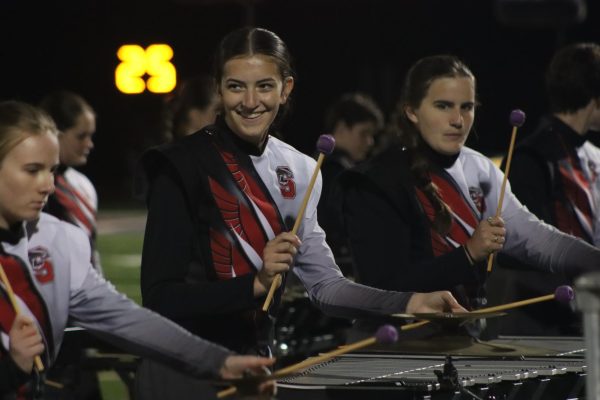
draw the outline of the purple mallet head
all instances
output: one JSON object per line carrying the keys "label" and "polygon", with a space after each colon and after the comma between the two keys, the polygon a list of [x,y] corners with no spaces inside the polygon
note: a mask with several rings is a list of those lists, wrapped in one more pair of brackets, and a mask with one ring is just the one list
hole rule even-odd
{"label": "purple mallet head", "polygon": [[324,134],[325,135],[320,135],[317,142],[317,151],[326,155],[330,155],[333,151],[335,147],[335,140],[333,136]]}
{"label": "purple mallet head", "polygon": [[377,331],[375,335],[376,342],[379,344],[390,344],[395,343],[398,339],[398,332],[396,328],[391,325],[387,324],[381,326]]}
{"label": "purple mallet head", "polygon": [[562,285],[562,286],[557,287],[554,294],[555,294],[555,300],[561,303],[569,303],[570,301],[574,299],[575,295],[573,290],[571,286],[566,285]]}
{"label": "purple mallet head", "polygon": [[525,123],[526,117],[525,113],[522,110],[516,109],[512,111],[511,111],[509,119],[511,126],[520,127]]}

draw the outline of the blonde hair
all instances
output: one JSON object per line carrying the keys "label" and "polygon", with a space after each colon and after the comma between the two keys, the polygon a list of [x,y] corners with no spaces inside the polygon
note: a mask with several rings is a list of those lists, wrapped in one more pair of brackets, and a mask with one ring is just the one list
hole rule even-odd
{"label": "blonde hair", "polygon": [[54,122],[50,116],[39,108],[23,102],[17,101],[4,101],[0,103],[0,164],[11,150],[21,142],[31,135],[39,135],[47,133],[58,135],[58,131]]}

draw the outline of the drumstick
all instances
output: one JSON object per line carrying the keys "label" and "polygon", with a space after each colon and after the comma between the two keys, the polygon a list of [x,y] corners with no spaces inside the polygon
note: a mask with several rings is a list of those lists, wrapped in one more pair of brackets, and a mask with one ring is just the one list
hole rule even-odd
{"label": "drumstick", "polygon": [[491,312],[495,312],[507,310],[551,300],[555,300],[560,303],[567,303],[574,299],[574,291],[570,286],[566,285],[558,286],[554,293],[529,299],[519,301],[506,304],[484,308],[472,311],[472,313]]}
{"label": "drumstick", "polygon": [[[20,308],[18,304],[11,285],[6,275],[3,267],[0,262],[0,277],[6,289],[9,299],[16,314],[21,314]],[[44,366],[41,359],[39,355],[36,355],[34,358],[36,369],[40,372],[44,371]]]}
{"label": "drumstick", "polygon": [[[302,218],[306,208],[319,171],[326,155],[330,155],[335,147],[335,139],[330,135],[321,135],[317,142],[317,150],[319,153],[318,160],[301,205],[291,233],[295,235],[299,229]],[[272,282],[267,296],[263,305],[262,310],[266,312],[270,306],[275,291],[281,284],[282,279],[281,274],[277,274]]]}
{"label": "drumstick", "polygon": [[[489,307],[471,311],[471,313],[484,313],[497,312],[507,310],[551,300],[555,300],[561,303],[567,303],[574,299],[574,291],[569,285],[563,285],[556,288],[554,293],[529,299],[519,301],[496,306]],[[403,325],[399,328],[403,331],[417,328],[432,322],[429,320],[422,320],[412,323]]]}
{"label": "drumstick", "polygon": [[[510,144],[507,156],[507,159],[504,176],[499,197],[498,204],[495,217],[499,217],[501,214],[507,180],[509,173],[516,138],[517,130],[520,127],[524,124],[526,117],[525,113],[521,110],[516,109],[511,112],[509,120],[511,125],[513,126]],[[488,258],[487,271],[488,273],[492,271],[492,268],[494,253],[491,253]]]}
{"label": "drumstick", "polygon": [[[305,360],[281,369],[268,376],[269,380],[276,379],[293,374],[298,371],[323,362],[335,357],[354,351],[359,350],[374,344],[390,344],[395,343],[398,339],[398,331],[391,325],[384,325],[379,328],[374,336],[362,340],[349,345],[344,346],[329,352]],[[234,386],[219,392],[216,398],[224,398],[237,392],[237,388]]]}

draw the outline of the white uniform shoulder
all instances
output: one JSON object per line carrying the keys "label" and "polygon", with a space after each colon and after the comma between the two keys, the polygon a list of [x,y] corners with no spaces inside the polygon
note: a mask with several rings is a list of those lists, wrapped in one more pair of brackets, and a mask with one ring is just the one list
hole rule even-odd
{"label": "white uniform shoulder", "polygon": [[94,209],[97,209],[98,202],[97,197],[97,193],[94,186],[87,176],[75,169],[70,167],[65,170],[64,175],[65,179],[76,189],[82,194]]}
{"label": "white uniform shoulder", "polygon": [[88,238],[84,231],[74,225],[60,220],[49,214],[41,213],[40,219],[33,226],[29,235],[29,248],[41,247],[47,249],[50,253],[55,255],[56,259],[62,264],[70,269],[71,288],[79,287],[91,267],[91,246]]}
{"label": "white uniform shoulder", "polygon": [[[38,231],[49,237],[54,236],[62,237],[63,240],[78,240],[78,237],[82,237],[89,245],[89,240],[83,230],[74,225],[58,219],[54,216],[44,212],[42,212],[39,219],[35,225],[38,227]],[[54,235],[47,235],[51,233]]]}
{"label": "white uniform shoulder", "polygon": [[486,162],[490,162],[491,164],[491,160],[488,157],[481,153],[471,148],[465,146],[461,151],[460,156],[462,158],[469,159],[473,159]]}
{"label": "white uniform shoulder", "polygon": [[596,161],[600,162],[600,148],[588,141],[586,141],[581,147],[581,148],[588,156],[588,158]]}
{"label": "white uniform shoulder", "polygon": [[503,175],[499,168],[494,164],[490,158],[477,151],[467,147],[463,147],[460,154],[459,159],[461,162],[463,170],[464,168],[471,170],[471,173],[476,170],[480,173],[477,174],[481,176],[486,176],[491,174],[496,176]]}
{"label": "white uniform shoulder", "polygon": [[314,167],[317,161],[303,153],[292,146],[275,137],[271,136],[269,138],[269,142],[267,146],[272,148],[283,155],[284,157],[295,160],[293,162],[303,162],[308,163],[309,167]]}

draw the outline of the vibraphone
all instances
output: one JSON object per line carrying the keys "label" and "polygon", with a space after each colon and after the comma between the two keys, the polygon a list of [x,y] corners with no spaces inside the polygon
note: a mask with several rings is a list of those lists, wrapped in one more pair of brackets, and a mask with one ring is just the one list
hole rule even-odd
{"label": "vibraphone", "polygon": [[[443,355],[362,354],[348,354],[312,367],[294,376],[278,381],[279,393],[277,398],[282,400],[305,399],[363,399],[377,396],[377,400],[392,399],[430,399],[541,400],[583,399],[585,394],[585,381],[586,369],[581,340],[565,341],[561,339],[553,340],[538,338],[534,342],[547,348],[553,345],[557,351],[551,350],[544,356],[451,356],[451,362]],[[503,346],[510,349],[509,343],[520,342],[522,347],[526,340],[511,339],[489,342],[501,352]],[[450,385],[446,371],[454,370],[455,385]]]}

